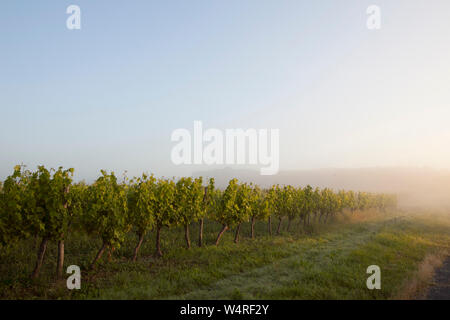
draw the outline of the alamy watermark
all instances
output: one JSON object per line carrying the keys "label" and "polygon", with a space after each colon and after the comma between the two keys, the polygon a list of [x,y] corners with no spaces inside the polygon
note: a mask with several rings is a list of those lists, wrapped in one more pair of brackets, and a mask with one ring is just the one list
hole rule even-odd
{"label": "alamy watermark", "polygon": [[79,6],[77,5],[71,5],[67,7],[66,12],[66,13],[71,15],[66,19],[66,25],[67,29],[72,30],[77,30],[81,29],[81,10]]}
{"label": "alamy watermark", "polygon": [[178,142],[172,149],[171,156],[172,162],[176,165],[184,164],[189,165],[193,164],[198,165],[202,164],[211,165],[232,165],[236,164],[241,165],[245,164],[266,166],[260,169],[261,175],[273,175],[278,173],[279,167],[279,129],[245,129],[227,129],[223,131],[219,129],[211,128],[203,131],[203,125],[201,121],[194,121],[194,129],[192,135],[189,130],[182,128],[173,131],[171,137],[171,141]]}
{"label": "alamy watermark", "polygon": [[79,266],[75,265],[71,265],[67,268],[66,273],[71,274],[67,279],[66,284],[68,289],[70,290],[77,289],[77,290],[81,289],[81,271]]}
{"label": "alamy watermark", "polygon": [[366,282],[367,288],[371,290],[376,289],[381,289],[381,270],[379,266],[377,265],[372,265],[367,268],[366,272],[367,274],[371,274],[372,275],[368,277]]}
{"label": "alamy watermark", "polygon": [[367,21],[366,25],[369,30],[377,30],[381,29],[381,10],[379,6],[375,5],[372,5],[368,7],[366,11],[367,15],[369,15]]}

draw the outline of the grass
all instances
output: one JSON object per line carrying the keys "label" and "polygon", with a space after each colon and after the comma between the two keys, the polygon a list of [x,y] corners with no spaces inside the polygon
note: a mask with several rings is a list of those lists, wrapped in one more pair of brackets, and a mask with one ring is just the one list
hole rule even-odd
{"label": "grass", "polygon": [[[261,222],[256,225],[256,239],[248,239],[248,225],[244,226],[239,245],[233,242],[233,233],[228,231],[218,248],[213,245],[219,226],[212,222],[205,225],[205,247],[199,248],[194,245],[190,250],[185,249],[183,229],[164,230],[162,246],[164,253],[164,258],[154,258],[154,233],[149,234],[141,249],[139,260],[135,264],[130,260],[137,238],[130,234],[124,245],[115,251],[111,263],[104,258],[96,270],[82,273],[82,289],[70,291],[65,287],[65,281],[55,282],[53,276],[56,265],[56,244],[50,246],[41,278],[34,282],[28,279],[36,256],[34,241],[24,241],[14,248],[0,254],[0,298],[5,299],[388,299],[398,297],[416,278],[417,273],[426,256],[447,250],[450,245],[450,218],[431,215],[415,215],[398,217],[399,213],[383,214],[371,212],[350,217],[345,215],[328,225],[315,225],[305,230],[295,224],[295,231],[271,237],[267,235],[267,225]],[[76,234],[66,240],[66,266],[76,264],[85,270],[101,244],[99,240]],[[368,290],[366,286],[366,268],[373,264],[381,266],[381,290]],[[191,232],[193,241],[196,233],[193,224]]]}

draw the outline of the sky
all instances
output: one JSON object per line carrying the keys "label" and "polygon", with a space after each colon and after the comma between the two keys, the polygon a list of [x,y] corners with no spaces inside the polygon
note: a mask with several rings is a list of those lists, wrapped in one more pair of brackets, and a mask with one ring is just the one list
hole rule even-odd
{"label": "sky", "polygon": [[[0,179],[4,179],[20,162],[34,169],[37,165],[75,167],[78,179],[94,179],[101,169],[138,175],[145,171],[166,176],[187,175],[194,171],[210,168],[202,165],[174,165],[171,160],[171,133],[178,128],[193,130],[193,121],[200,120],[205,128],[280,129],[280,170],[401,166],[428,167],[450,170],[450,2],[446,0],[345,0],[302,1],[298,0],[176,0],[158,1],[48,0],[34,1],[17,0],[0,3]],[[81,30],[68,30],[66,8],[73,3],[81,8]],[[368,6],[376,4],[381,8],[381,30],[369,30],[366,25]]]}

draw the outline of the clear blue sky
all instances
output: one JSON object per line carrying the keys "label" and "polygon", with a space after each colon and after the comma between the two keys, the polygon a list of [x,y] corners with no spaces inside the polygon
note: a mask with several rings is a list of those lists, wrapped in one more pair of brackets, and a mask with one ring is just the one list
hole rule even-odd
{"label": "clear blue sky", "polygon": [[[167,177],[205,168],[173,166],[170,159],[170,133],[177,128],[192,128],[193,120],[202,120],[205,127],[226,128],[280,128],[281,169],[301,169],[326,167],[406,166],[450,167],[450,0],[372,0],[321,1],[281,0],[103,1],[99,0],[37,1],[1,1],[0,10],[0,180],[8,175],[15,164],[75,167],[79,178],[93,179],[101,168],[120,172],[127,170],[132,176],[148,170]],[[372,4],[380,5],[382,12],[382,28],[376,32],[366,29],[366,8]],[[65,10],[71,3],[81,7],[81,30],[67,30]]]}

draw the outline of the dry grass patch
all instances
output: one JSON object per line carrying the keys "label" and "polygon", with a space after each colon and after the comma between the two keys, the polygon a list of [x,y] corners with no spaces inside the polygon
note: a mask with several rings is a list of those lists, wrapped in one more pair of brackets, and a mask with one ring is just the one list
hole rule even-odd
{"label": "dry grass patch", "polygon": [[436,253],[428,254],[424,259],[419,265],[417,270],[405,283],[399,291],[392,299],[399,300],[425,299],[428,286],[429,286],[437,269],[442,266],[443,263],[446,259],[449,254],[448,250],[441,250]]}

